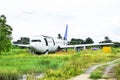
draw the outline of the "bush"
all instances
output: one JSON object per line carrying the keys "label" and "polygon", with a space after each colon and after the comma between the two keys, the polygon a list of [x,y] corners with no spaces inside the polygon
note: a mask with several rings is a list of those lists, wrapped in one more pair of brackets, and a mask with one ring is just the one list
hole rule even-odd
{"label": "bush", "polygon": [[13,73],[0,73],[0,80],[17,80],[19,76],[17,72]]}
{"label": "bush", "polygon": [[100,71],[95,71],[90,74],[90,78],[95,79],[101,79],[102,77],[102,72]]}
{"label": "bush", "polygon": [[120,63],[119,65],[115,67],[115,76],[117,79],[118,80],[120,79]]}

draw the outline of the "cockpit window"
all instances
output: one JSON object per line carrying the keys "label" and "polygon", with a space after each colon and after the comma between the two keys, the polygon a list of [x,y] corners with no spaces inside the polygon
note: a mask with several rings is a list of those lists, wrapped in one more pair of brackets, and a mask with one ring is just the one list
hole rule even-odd
{"label": "cockpit window", "polygon": [[31,40],[31,42],[41,42],[41,40]]}

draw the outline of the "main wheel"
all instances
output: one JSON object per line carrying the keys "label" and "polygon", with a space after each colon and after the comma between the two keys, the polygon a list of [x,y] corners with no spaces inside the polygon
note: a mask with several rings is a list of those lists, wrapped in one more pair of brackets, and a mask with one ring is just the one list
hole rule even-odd
{"label": "main wheel", "polygon": [[36,53],[34,49],[32,48],[30,48],[30,52],[31,54],[35,54]]}

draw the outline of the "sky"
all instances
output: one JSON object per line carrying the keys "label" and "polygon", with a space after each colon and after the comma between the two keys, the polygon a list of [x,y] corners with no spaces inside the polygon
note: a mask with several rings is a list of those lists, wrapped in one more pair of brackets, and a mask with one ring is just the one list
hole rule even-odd
{"label": "sky", "polygon": [[41,35],[45,35],[53,37],[57,37],[59,33],[60,34],[63,36],[64,36],[66,25],[67,23],[68,25],[68,40],[70,40],[72,38],[77,38],[84,39],[84,40],[88,37],[92,38],[95,41],[93,42],[98,42],[103,41],[105,36],[108,36],[111,40],[117,42],[115,41],[120,42],[120,17],[120,0],[0,0],[0,15],[3,14],[7,17],[7,24],[8,24],[13,27],[13,32],[12,37],[13,35],[13,40],[16,40],[20,38],[21,37],[37,36]]}

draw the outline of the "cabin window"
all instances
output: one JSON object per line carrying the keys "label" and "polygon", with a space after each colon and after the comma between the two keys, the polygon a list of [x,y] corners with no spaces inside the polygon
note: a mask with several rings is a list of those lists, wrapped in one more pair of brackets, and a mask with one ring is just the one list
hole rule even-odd
{"label": "cabin window", "polygon": [[48,43],[46,38],[44,38],[46,45],[47,47],[48,45]]}
{"label": "cabin window", "polygon": [[41,40],[31,40],[31,42],[41,42]]}

